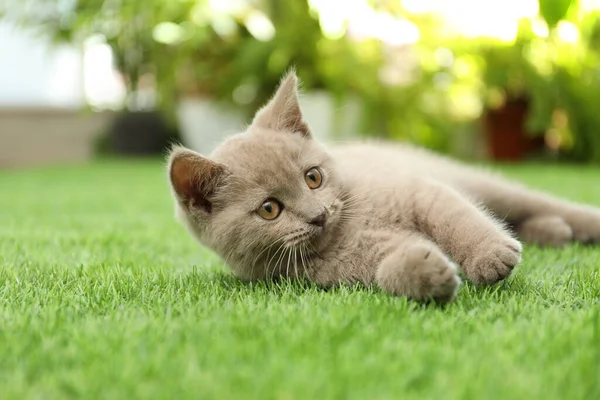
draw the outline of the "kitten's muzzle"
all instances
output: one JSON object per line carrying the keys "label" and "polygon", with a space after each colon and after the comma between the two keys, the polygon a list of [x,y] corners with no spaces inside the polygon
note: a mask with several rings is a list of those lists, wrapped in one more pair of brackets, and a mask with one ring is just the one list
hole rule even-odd
{"label": "kitten's muzzle", "polygon": [[309,220],[309,224],[322,228],[324,227],[327,220],[327,211],[323,210],[320,214],[315,217],[310,221]]}

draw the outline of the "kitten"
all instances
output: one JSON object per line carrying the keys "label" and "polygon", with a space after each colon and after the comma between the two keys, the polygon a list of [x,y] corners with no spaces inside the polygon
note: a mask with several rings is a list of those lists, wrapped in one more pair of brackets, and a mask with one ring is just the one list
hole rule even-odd
{"label": "kitten", "polygon": [[169,177],[176,202],[177,215],[200,242],[217,252],[236,275],[245,280],[269,279],[279,277],[306,278],[326,287],[342,283],[375,284],[392,294],[420,301],[434,300],[443,303],[453,299],[461,282],[453,263],[457,263],[468,280],[481,285],[492,285],[506,278],[521,260],[522,246],[507,228],[508,223],[525,242],[558,247],[571,241],[600,243],[600,211],[544,195],[454,161],[408,145],[367,143],[340,145],[327,149],[313,139],[299,107],[296,76],[292,72],[284,79],[271,101],[259,111],[246,131],[228,139],[207,158],[182,147],[173,148],[169,160]]}

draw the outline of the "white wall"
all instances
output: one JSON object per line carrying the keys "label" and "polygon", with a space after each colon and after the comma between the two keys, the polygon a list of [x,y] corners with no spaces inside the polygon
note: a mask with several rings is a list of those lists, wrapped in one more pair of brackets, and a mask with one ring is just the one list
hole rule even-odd
{"label": "white wall", "polygon": [[74,48],[64,45],[58,46],[50,44],[47,38],[40,37],[16,27],[6,22],[0,21],[0,107],[44,107],[81,108],[85,103],[81,52]]}

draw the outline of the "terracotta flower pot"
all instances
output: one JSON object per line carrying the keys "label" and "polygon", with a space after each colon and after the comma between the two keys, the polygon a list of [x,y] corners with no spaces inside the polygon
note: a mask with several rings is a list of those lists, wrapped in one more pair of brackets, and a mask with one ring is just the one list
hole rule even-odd
{"label": "terracotta flower pot", "polygon": [[529,105],[527,99],[508,100],[501,108],[487,110],[484,117],[484,125],[486,133],[490,155],[494,160],[501,161],[518,161],[523,159],[531,152],[543,148],[544,144],[543,137],[531,137],[525,129],[525,124]]}

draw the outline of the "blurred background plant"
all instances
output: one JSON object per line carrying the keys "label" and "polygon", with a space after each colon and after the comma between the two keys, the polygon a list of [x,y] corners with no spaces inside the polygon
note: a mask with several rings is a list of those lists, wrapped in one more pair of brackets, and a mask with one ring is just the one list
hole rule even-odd
{"label": "blurred background plant", "polygon": [[118,133],[138,142],[151,126],[163,125],[161,135],[174,138],[169,126],[178,126],[184,143],[206,152],[224,135],[240,129],[254,111],[268,99],[281,76],[293,65],[304,84],[306,117],[318,135],[326,139],[342,139],[359,136],[406,140],[464,157],[491,156],[498,160],[520,160],[530,155],[600,163],[600,113],[596,110],[600,100],[600,0],[511,0],[499,1],[455,0],[225,0],[21,0],[17,12],[10,6],[3,10],[4,15],[58,41],[73,43],[88,52],[102,51],[120,74],[125,95],[109,104],[88,96],[92,109],[114,107],[133,113],[159,110],[161,118],[136,130],[125,124]]}

